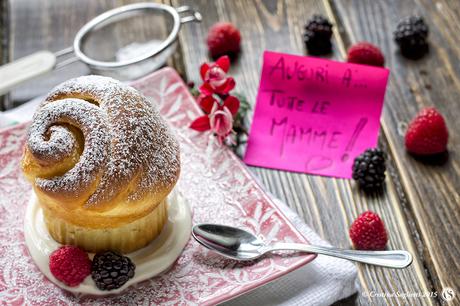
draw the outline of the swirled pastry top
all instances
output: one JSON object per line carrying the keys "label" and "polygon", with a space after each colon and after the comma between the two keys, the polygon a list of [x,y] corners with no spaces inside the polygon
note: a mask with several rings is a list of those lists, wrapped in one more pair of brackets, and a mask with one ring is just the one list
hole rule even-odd
{"label": "swirled pastry top", "polygon": [[[129,205],[138,202],[150,202],[158,204],[166,197],[177,181],[180,169],[179,146],[164,120],[147,99],[134,89],[113,79],[99,76],[83,76],[65,82],[53,89],[38,109],[29,130],[22,166],[25,174],[32,182],[40,201],[51,203],[49,208],[56,209],[56,205],[64,205],[67,210],[78,209],[101,211],[113,210],[118,204]],[[144,213],[155,207],[147,206],[142,209]]]}

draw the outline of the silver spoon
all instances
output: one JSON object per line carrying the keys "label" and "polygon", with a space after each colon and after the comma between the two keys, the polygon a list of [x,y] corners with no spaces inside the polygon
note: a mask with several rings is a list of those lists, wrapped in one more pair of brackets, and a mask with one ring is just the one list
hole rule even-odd
{"label": "silver spoon", "polygon": [[205,247],[226,257],[237,260],[252,260],[260,257],[268,252],[283,250],[288,250],[320,254],[341,258],[373,265],[395,268],[404,268],[408,266],[412,263],[412,256],[409,252],[401,250],[391,251],[370,251],[348,250],[330,247],[318,246],[296,243],[286,243],[278,242],[268,245],[252,234],[244,230],[237,228],[223,225],[213,224],[198,224],[193,227],[192,232],[193,237],[201,244]]}

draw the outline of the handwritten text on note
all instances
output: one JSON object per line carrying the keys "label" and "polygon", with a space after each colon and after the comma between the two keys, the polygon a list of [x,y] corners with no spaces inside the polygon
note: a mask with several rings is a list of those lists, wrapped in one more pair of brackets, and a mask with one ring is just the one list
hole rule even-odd
{"label": "handwritten text on note", "polygon": [[250,165],[345,178],[351,178],[351,169],[354,158],[368,148],[376,146],[380,124],[379,123],[389,71],[387,69],[339,62],[309,57],[291,55],[265,51],[262,73],[255,111],[244,161]]}

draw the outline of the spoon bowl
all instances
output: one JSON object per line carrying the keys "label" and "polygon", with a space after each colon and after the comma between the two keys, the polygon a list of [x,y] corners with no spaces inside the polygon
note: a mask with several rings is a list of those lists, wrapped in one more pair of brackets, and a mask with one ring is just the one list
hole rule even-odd
{"label": "spoon bowl", "polygon": [[248,232],[237,228],[223,225],[207,224],[202,224],[193,226],[192,233],[193,237],[201,244],[207,248],[212,250],[228,258],[239,260],[252,260],[261,256],[266,252],[262,252],[266,247],[263,241],[259,239],[255,236]]}
{"label": "spoon bowl", "polygon": [[192,229],[192,236],[203,246],[228,258],[241,261],[248,260],[254,260],[269,252],[284,250],[321,254],[368,264],[392,268],[404,268],[408,266],[412,263],[412,255],[408,252],[403,250],[387,251],[371,251],[349,250],[330,247],[318,246],[296,243],[286,243],[278,242],[267,245],[264,241],[260,239],[251,233],[242,229],[224,225],[214,224],[197,224]]}

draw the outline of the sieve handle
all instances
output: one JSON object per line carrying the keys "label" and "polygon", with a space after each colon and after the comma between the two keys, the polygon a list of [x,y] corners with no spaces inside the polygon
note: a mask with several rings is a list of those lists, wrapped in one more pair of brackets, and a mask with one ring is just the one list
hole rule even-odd
{"label": "sieve handle", "polygon": [[180,15],[180,21],[183,25],[183,23],[194,22],[201,22],[202,20],[202,16],[199,12],[194,10],[188,6],[183,6],[176,8],[176,10]]}
{"label": "sieve handle", "polygon": [[26,81],[51,71],[55,67],[56,61],[56,57],[52,52],[46,51],[40,51],[24,57],[0,67],[0,95],[6,94],[14,87]]}

